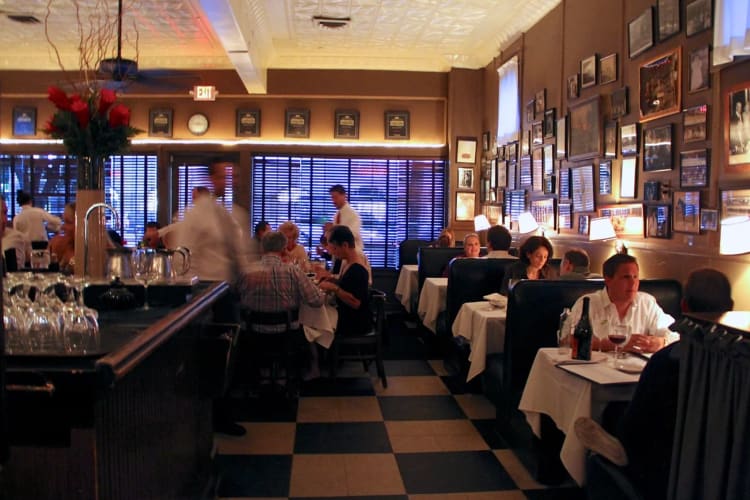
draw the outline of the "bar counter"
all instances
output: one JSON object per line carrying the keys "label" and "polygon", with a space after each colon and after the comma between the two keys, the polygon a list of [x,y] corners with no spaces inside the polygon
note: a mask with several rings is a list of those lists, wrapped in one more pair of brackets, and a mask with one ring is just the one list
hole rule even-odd
{"label": "bar counter", "polygon": [[185,304],[172,307],[156,307],[149,310],[99,311],[101,342],[97,352],[87,355],[17,355],[7,357],[8,433],[11,444],[10,457],[4,475],[6,498],[107,499],[142,499],[199,498],[210,494],[212,479],[212,460],[211,395],[205,383],[208,378],[216,378],[216,366],[208,367],[205,333],[211,329],[212,306],[229,292],[227,283],[198,283]]}

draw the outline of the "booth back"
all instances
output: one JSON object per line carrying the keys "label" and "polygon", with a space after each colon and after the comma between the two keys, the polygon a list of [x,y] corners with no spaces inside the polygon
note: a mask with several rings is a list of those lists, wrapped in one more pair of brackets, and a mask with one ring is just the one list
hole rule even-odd
{"label": "booth back", "polygon": [[442,277],[446,267],[450,260],[464,253],[463,248],[449,247],[451,248],[431,247],[420,247],[418,251],[418,288],[420,292],[426,278],[431,277]]}
{"label": "booth back", "polygon": [[404,265],[411,264],[418,264],[418,252],[420,247],[428,247],[432,243],[428,240],[420,239],[405,239],[399,245],[399,268]]}
{"label": "booth back", "polygon": [[492,293],[499,292],[504,278],[505,267],[517,261],[517,259],[453,259],[449,264],[446,308],[447,312],[448,328],[452,325],[463,303],[483,300],[484,296]]}

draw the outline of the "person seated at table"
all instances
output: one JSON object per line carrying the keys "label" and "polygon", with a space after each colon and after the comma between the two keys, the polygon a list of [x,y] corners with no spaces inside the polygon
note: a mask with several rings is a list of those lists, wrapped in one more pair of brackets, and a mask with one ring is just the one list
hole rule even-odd
{"label": "person seated at table", "polygon": [[[575,426],[576,433],[584,446],[603,456],[616,465],[627,466],[626,472],[646,500],[666,499],[677,410],[680,350],[681,342],[677,341],[654,354],[644,368],[632,398],[624,413],[617,430],[617,437],[611,435],[592,419],[583,417],[577,420]],[[731,295],[731,286],[726,276],[717,270],[705,268],[691,272],[684,287],[681,307],[683,312],[723,312],[732,310],[734,304]]]}
{"label": "person seated at table", "polygon": [[[464,252],[450,260],[469,258],[480,258],[481,246],[479,236],[475,233],[469,233],[464,236],[463,244]],[[443,277],[448,277],[450,262],[444,268],[442,274]]]}
{"label": "person seated at table", "polygon": [[147,222],[141,244],[144,248],[157,249],[161,249],[166,248],[159,234],[159,230],[161,227],[159,223],[155,221]]}
{"label": "person seated at table", "polygon": [[553,248],[549,240],[542,236],[531,236],[524,241],[519,250],[519,261],[506,267],[505,274],[500,293],[507,294],[509,286],[510,280],[515,280],[528,279],[532,280],[541,279],[556,279],[558,274],[554,268],[549,265],[549,260],[553,254]]}
{"label": "person seated at table", "polygon": [[330,222],[326,222],[323,226],[323,231],[320,237],[319,243],[316,247],[316,254],[327,262],[331,261],[333,257],[329,251],[328,246],[328,235],[334,224]]}
{"label": "person seated at table", "polygon": [[487,233],[487,250],[488,248],[487,258],[514,259],[518,258],[508,253],[512,242],[512,237],[509,230],[503,226],[499,225],[495,225],[490,228]]}
{"label": "person seated at table", "polygon": [[677,334],[667,329],[674,321],[673,317],[663,311],[652,295],[639,291],[639,267],[635,257],[625,254],[615,254],[606,260],[603,265],[605,288],[596,292],[584,295],[575,302],[566,324],[566,332],[579,321],[584,296],[590,298],[589,316],[594,330],[592,349],[614,350],[614,344],[607,339],[607,332],[601,331],[604,325],[627,325],[632,333],[630,339],[623,349],[648,353],[655,352],[678,338]]}
{"label": "person seated at table", "polygon": [[560,267],[560,274],[559,279],[564,280],[575,280],[600,279],[601,275],[590,272],[590,260],[586,251],[580,248],[574,248],[569,250],[564,255]]}
{"label": "person seated at table", "polygon": [[300,232],[298,227],[293,221],[286,221],[279,226],[278,230],[286,236],[287,240],[287,245],[284,254],[284,260],[295,264],[303,268],[303,270],[308,262],[308,257],[305,248],[297,243]]}
{"label": "person seated at table", "polygon": [[263,254],[262,241],[263,237],[272,230],[270,225],[267,221],[263,220],[255,224],[253,236],[249,243],[248,257],[251,263],[260,260]]}
{"label": "person seated at table", "polygon": [[75,218],[76,202],[71,202],[66,204],[63,212],[62,221],[61,232],[50,239],[49,248],[51,253],[57,255],[60,270],[65,272],[72,271],[72,263],[75,253]]}
{"label": "person seated at table", "polygon": [[330,278],[321,281],[320,288],[325,291],[333,293],[336,299],[338,314],[336,329],[336,334],[364,335],[372,330],[372,317],[369,306],[368,273],[362,254],[355,249],[354,235],[347,226],[338,225],[333,227],[329,239],[329,247],[334,257],[348,263],[337,280]]}
{"label": "person seated at table", "polygon": [[429,246],[435,247],[446,248],[450,248],[455,246],[455,237],[453,231],[449,228],[443,228],[438,238]]}

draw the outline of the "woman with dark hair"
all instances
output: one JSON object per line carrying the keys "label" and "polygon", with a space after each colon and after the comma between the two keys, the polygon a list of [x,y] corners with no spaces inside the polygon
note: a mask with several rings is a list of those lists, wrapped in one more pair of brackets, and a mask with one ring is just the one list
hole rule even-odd
{"label": "woman with dark hair", "polygon": [[40,208],[34,207],[32,196],[18,189],[17,194],[17,202],[21,207],[21,211],[14,217],[13,224],[13,228],[23,233],[32,242],[40,241],[47,242],[48,238],[47,231],[57,233],[62,225],[61,219]]}
{"label": "woman with dark hair", "polygon": [[320,283],[320,288],[327,292],[332,292],[336,298],[338,313],[338,318],[336,328],[336,335],[363,335],[372,330],[372,318],[369,306],[369,298],[368,283],[369,275],[362,254],[356,250],[354,236],[347,226],[338,225],[333,227],[328,240],[329,248],[335,258],[347,263],[337,281],[326,279]]}
{"label": "woman with dark hair", "polygon": [[507,293],[509,281],[511,280],[528,279],[532,280],[541,279],[556,279],[559,275],[549,264],[549,260],[553,254],[553,248],[549,240],[542,236],[532,236],[526,239],[519,249],[519,261],[514,263],[506,268],[505,275],[501,289],[501,293]]}

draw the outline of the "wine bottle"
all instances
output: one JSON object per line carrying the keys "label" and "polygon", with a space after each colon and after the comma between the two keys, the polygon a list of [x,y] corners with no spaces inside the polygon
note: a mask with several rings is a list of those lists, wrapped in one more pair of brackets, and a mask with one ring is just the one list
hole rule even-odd
{"label": "wine bottle", "polygon": [[573,337],[573,347],[572,356],[574,359],[587,360],[591,360],[591,348],[593,332],[589,318],[589,311],[590,297],[583,297],[582,312],[579,320],[574,330]]}

